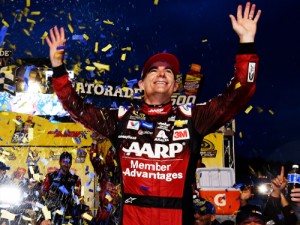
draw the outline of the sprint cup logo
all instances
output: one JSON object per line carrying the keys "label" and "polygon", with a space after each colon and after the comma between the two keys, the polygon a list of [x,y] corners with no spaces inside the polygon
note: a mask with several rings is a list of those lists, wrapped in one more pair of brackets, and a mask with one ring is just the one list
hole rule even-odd
{"label": "sprint cup logo", "polygon": [[156,159],[163,158],[175,158],[175,155],[181,152],[182,152],[183,148],[182,144],[178,143],[172,143],[168,145],[162,144],[155,144],[153,149],[150,143],[144,143],[142,147],[140,148],[139,142],[132,142],[131,146],[128,148],[124,148],[124,146],[122,150],[127,154],[125,155],[129,156],[133,154],[136,156],[147,156],[150,158],[158,158]]}
{"label": "sprint cup logo", "polygon": [[202,157],[211,158],[215,158],[217,153],[217,150],[215,149],[215,145],[210,141],[206,139],[204,139],[201,145],[201,149],[200,153]]}

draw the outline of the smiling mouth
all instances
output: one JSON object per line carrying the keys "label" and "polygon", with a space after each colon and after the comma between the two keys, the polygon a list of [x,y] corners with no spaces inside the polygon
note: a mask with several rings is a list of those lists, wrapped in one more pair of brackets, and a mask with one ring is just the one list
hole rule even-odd
{"label": "smiling mouth", "polygon": [[158,84],[162,84],[166,85],[167,83],[168,82],[161,81],[157,81],[153,83]]}

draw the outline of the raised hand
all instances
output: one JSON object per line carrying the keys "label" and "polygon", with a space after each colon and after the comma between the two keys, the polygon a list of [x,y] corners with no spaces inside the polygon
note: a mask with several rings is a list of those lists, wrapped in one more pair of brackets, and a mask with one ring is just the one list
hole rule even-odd
{"label": "raised hand", "polygon": [[247,2],[244,11],[244,13],[242,12],[243,8],[240,4],[237,9],[237,15],[236,19],[231,13],[229,16],[231,20],[233,29],[236,32],[240,39],[240,43],[247,43],[254,42],[254,40],[257,28],[257,23],[259,19],[261,14],[261,10],[258,10],[255,16],[255,11],[256,5],[249,2]]}
{"label": "raised hand", "polygon": [[63,64],[63,60],[65,48],[65,43],[66,41],[65,36],[65,32],[63,27],[62,26],[59,30],[56,25],[54,28],[50,29],[49,34],[50,32],[50,37],[48,36],[46,37],[46,41],[49,47],[50,53],[49,51],[50,60],[53,68],[61,65]]}
{"label": "raised hand", "polygon": [[284,166],[282,166],[281,169],[281,173],[276,178],[272,179],[272,190],[273,188],[272,196],[276,197],[280,197],[280,195],[282,191],[286,186],[287,184],[287,180],[284,176]]}

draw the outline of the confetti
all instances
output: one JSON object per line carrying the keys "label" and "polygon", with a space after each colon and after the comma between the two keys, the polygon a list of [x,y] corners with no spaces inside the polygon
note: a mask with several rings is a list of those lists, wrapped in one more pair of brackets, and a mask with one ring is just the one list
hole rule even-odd
{"label": "confetti", "polygon": [[74,33],[74,30],[71,24],[68,24],[68,28],[71,33]]}
{"label": "confetti", "polygon": [[37,16],[41,14],[41,12],[39,11],[32,11],[30,14],[30,15],[35,16]]}
{"label": "confetti", "polygon": [[111,48],[113,47],[111,46],[113,45],[109,44],[107,46],[101,49],[102,52],[106,52]]}
{"label": "confetti", "polygon": [[125,61],[126,57],[126,53],[123,53],[121,56],[121,60],[124,61]]}
{"label": "confetti", "polygon": [[239,137],[242,138],[243,138],[243,135],[241,131],[239,133]]}
{"label": "confetti", "polygon": [[72,21],[72,18],[70,13],[68,13],[68,17],[69,21]]}
{"label": "confetti", "polygon": [[274,111],[270,109],[269,111],[268,109],[268,111],[272,116],[276,114],[275,113]]}
{"label": "confetti", "polygon": [[234,89],[237,89],[241,87],[241,83],[239,82],[238,81],[235,85]]}
{"label": "confetti", "polygon": [[109,20],[105,20],[102,22],[109,25],[113,25],[115,24],[111,21]]}
{"label": "confetti", "polygon": [[96,53],[98,53],[99,43],[97,42],[95,42],[95,46],[94,51]]}
{"label": "confetti", "polygon": [[93,62],[93,65],[99,70],[105,70],[110,71],[110,66],[108,65],[95,62]]}
{"label": "confetti", "polygon": [[30,36],[30,32],[28,30],[24,29],[22,29],[23,33],[28,36]]}
{"label": "confetti", "polygon": [[92,71],[96,69],[96,67],[91,66],[87,66],[84,68],[88,71]]}
{"label": "confetti", "polygon": [[36,21],[35,21],[31,19],[27,18],[26,21],[27,22],[32,24],[36,24]]}
{"label": "confetti", "polygon": [[253,108],[254,107],[250,105],[250,107],[249,105],[245,111],[246,114],[248,114]]}
{"label": "confetti", "polygon": [[3,219],[7,219],[11,221],[13,221],[14,220],[16,215],[12,213],[9,212],[9,211],[2,209],[1,210],[1,218]]}
{"label": "confetti", "polygon": [[83,38],[86,40],[89,40],[89,36],[85,34],[83,34]]}

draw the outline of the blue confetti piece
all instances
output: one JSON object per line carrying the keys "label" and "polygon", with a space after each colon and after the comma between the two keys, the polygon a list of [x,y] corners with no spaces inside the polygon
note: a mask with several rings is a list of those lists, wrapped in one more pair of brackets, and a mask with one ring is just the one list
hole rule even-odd
{"label": "blue confetti piece", "polygon": [[59,46],[55,49],[58,50],[62,50],[66,49],[66,46]]}
{"label": "blue confetti piece", "polygon": [[137,79],[134,79],[129,81],[128,80],[127,84],[131,89],[135,83],[136,85],[138,81]]}
{"label": "blue confetti piece", "polygon": [[110,202],[107,207],[107,211],[110,212],[112,208],[112,204]]}
{"label": "blue confetti piece", "polygon": [[93,193],[95,191],[93,189],[89,189],[89,192]]}
{"label": "blue confetti piece", "polygon": [[81,138],[79,137],[74,137],[73,140],[78,144],[82,143],[81,142]]}
{"label": "blue confetti piece", "polygon": [[140,189],[147,191],[149,190],[149,187],[144,186],[140,186]]}
{"label": "blue confetti piece", "polygon": [[111,108],[118,108],[117,103],[114,101],[111,106]]}
{"label": "blue confetti piece", "polygon": [[88,167],[87,165],[85,170],[88,171],[89,171],[89,165]]}
{"label": "blue confetti piece", "polygon": [[91,181],[90,181],[86,183],[85,186],[85,187],[89,187],[91,183]]}
{"label": "blue confetti piece", "polygon": [[90,77],[93,78],[95,77],[95,75],[94,71],[90,71]]}
{"label": "blue confetti piece", "polygon": [[72,40],[80,40],[80,41],[84,40],[84,39],[83,35],[72,35]]}
{"label": "blue confetti piece", "polygon": [[33,69],[37,67],[33,65],[29,66],[25,66],[25,71],[23,77],[25,83],[24,88],[25,93],[27,91],[29,86],[28,85],[29,78],[31,69]]}
{"label": "blue confetti piece", "polygon": [[59,190],[64,194],[69,194],[69,193],[65,186],[63,185],[59,187]]}
{"label": "blue confetti piece", "polygon": [[241,183],[237,184],[233,187],[235,187],[235,189],[240,189],[243,185],[244,184]]}
{"label": "blue confetti piece", "polygon": [[95,173],[91,172],[88,174],[88,175],[91,180],[95,177]]}
{"label": "blue confetti piece", "polygon": [[8,28],[9,27],[3,26],[0,31],[0,46],[2,46],[3,42],[7,32]]}

